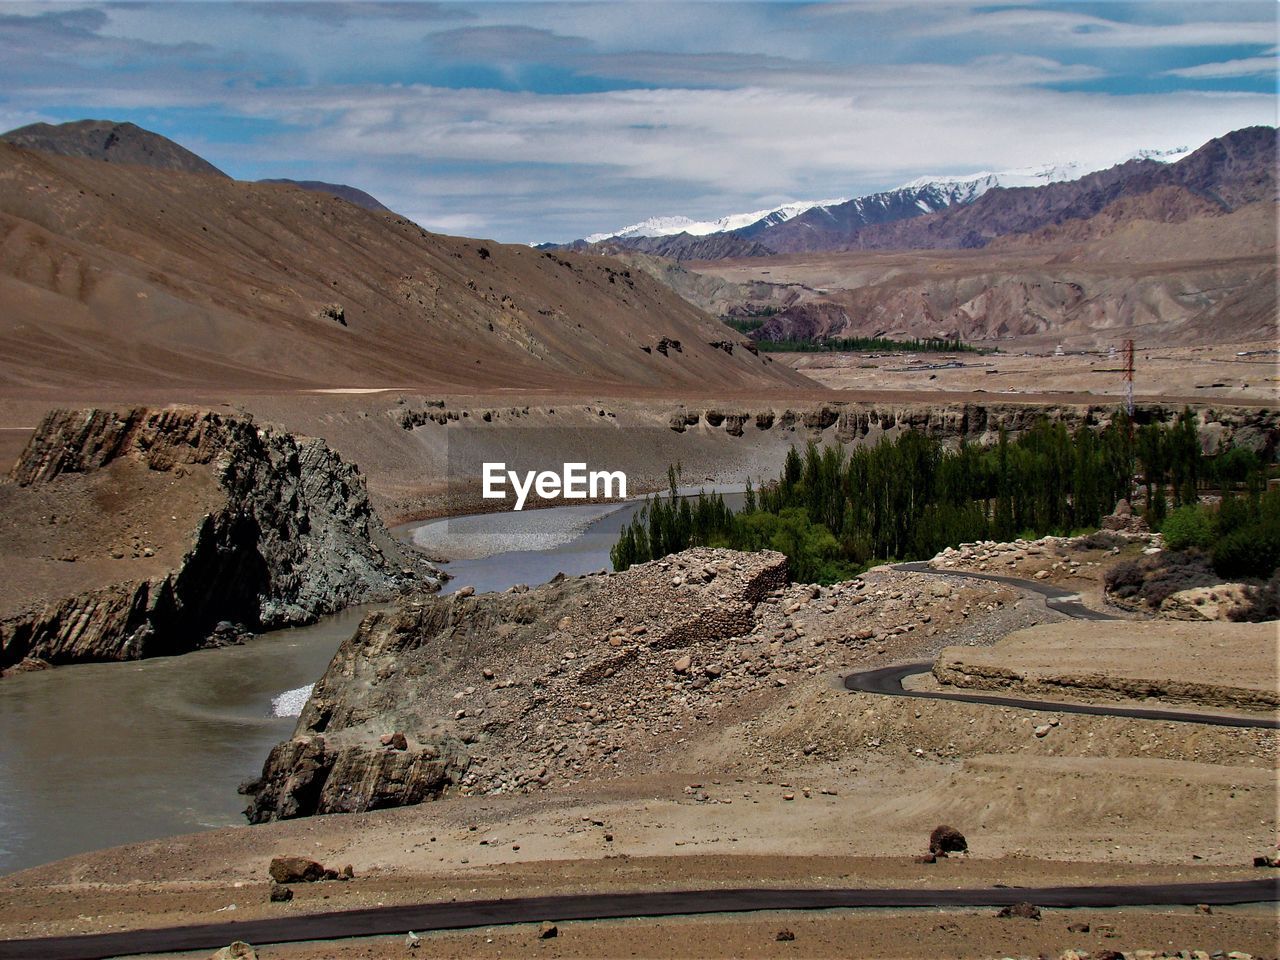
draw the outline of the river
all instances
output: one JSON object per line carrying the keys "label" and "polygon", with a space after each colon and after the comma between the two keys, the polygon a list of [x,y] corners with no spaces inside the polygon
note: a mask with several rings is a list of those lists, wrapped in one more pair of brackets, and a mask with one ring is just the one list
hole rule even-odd
{"label": "river", "polygon": [[[238,784],[258,774],[271,747],[291,734],[308,685],[318,680],[340,643],[354,631],[365,609],[353,608],[307,627],[275,631],[238,646],[133,662],[76,665],[14,676],[0,681],[0,873],[6,873],[90,850],[245,822]],[[459,559],[443,566],[452,575],[443,592],[470,585],[480,592],[503,590],[517,583],[540,585],[561,572],[571,576],[609,568],[609,549],[641,503],[632,500],[622,504],[580,505],[456,518],[403,527],[396,534]],[[272,701],[292,690],[292,710],[277,710]],[[725,499],[735,509],[742,497],[728,494]]]}

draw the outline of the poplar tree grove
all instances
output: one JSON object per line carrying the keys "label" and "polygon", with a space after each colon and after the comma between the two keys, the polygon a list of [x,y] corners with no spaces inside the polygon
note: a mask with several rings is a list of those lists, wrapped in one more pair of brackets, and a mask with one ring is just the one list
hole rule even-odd
{"label": "poplar tree grove", "polygon": [[1074,431],[1045,417],[1014,440],[1002,428],[996,443],[985,447],[962,441],[949,449],[940,440],[912,430],[863,446],[807,444],[803,451],[790,448],[777,478],[755,490],[749,482],[742,509],[735,514],[719,494],[677,495],[678,468],[670,469],[667,495],[651,497],[622,531],[610,554],[617,571],[694,546],[721,546],[744,550],[776,549],[789,557],[793,579],[804,582],[832,582],[850,577],[880,562],[928,559],[946,547],[979,540],[1007,540],[1095,530],[1119,500],[1139,495],[1146,518],[1157,529],[1170,507],[1193,506],[1209,484],[1228,493],[1242,484],[1257,491],[1265,486],[1265,462],[1249,450],[1233,447],[1209,457],[1203,454],[1194,414],[1188,409],[1170,424],[1149,423],[1135,428],[1120,410],[1102,430],[1083,425]]}

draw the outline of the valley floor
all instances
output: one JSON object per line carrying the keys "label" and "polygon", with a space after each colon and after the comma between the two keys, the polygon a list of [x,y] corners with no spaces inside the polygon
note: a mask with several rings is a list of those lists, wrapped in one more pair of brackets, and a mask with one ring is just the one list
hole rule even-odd
{"label": "valley floor", "polygon": [[[999,354],[857,353],[777,354],[780,360],[834,390],[928,391],[997,394],[1001,399],[1049,393],[1076,395],[1077,402],[1121,402],[1126,394],[1119,340],[1115,357],[1104,349],[1055,356],[1053,344],[1041,344],[1023,353],[1014,346]],[[1135,350],[1134,394],[1141,402],[1158,396],[1225,402],[1277,402],[1280,398],[1280,358],[1273,341],[1213,346],[1177,347]]]}

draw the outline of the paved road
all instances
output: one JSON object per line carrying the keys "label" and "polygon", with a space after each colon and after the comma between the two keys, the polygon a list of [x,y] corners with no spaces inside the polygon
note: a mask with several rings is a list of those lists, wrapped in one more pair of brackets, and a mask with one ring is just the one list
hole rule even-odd
{"label": "paved road", "polygon": [[892,569],[906,572],[921,573],[943,577],[981,580],[999,583],[1038,594],[1045,598],[1046,606],[1076,619],[1101,621],[1121,619],[1105,612],[1091,609],[1082,603],[1078,594],[1050,584],[1044,584],[1036,581],[998,575],[965,572],[961,571],[936,569],[930,566],[926,561],[895,564]]}
{"label": "paved road", "polygon": [[1280,878],[1267,877],[1254,880],[1222,883],[1030,888],[1008,887],[946,890],[898,889],[709,890],[577,895],[385,907],[314,915],[69,937],[0,941],[0,960],[89,960],[133,954],[215,949],[238,939],[255,944],[323,940],[542,921],[588,920],[773,910],[908,907],[996,907],[1026,901],[1045,907],[1116,907],[1204,903],[1214,905],[1275,902],[1280,899]]}
{"label": "paved road", "polygon": [[[1071,703],[970,693],[913,690],[905,689],[901,683],[906,677],[929,672],[933,663],[926,661],[897,665],[851,674],[844,679],[847,690],[893,696],[948,700],[1033,710],[1092,715],[1112,716],[1235,727],[1280,729],[1280,720],[1261,717],[1230,716],[1173,710]],[[1117,620],[1109,614],[1084,607],[1077,594],[1052,585],[1011,577],[934,569],[924,562],[897,564],[893,569],[952,578],[977,579],[1001,583],[1039,594],[1045,598],[1046,605],[1076,619],[1095,620]]]}
{"label": "paved road", "polygon": [[1220,715],[1171,710],[1072,703],[971,693],[913,690],[905,689],[901,682],[908,676],[926,673],[933,669],[931,660],[897,665],[851,674],[844,679],[844,686],[851,691],[905,697],[948,700],[1040,711],[1147,719],[1232,727],[1280,729],[1280,720],[1270,718]]}

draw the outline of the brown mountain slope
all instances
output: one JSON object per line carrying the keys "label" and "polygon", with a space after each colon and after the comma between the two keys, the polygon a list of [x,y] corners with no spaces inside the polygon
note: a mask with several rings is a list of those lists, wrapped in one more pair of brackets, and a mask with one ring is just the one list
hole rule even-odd
{"label": "brown mountain slope", "polygon": [[145,166],[158,169],[226,177],[225,173],[195,154],[169,139],[130,123],[119,123],[107,120],[82,120],[59,124],[38,123],[12,130],[0,136],[0,140],[25,148],[40,150],[65,156],[80,157],[108,162]]}
{"label": "brown mountain slope", "polygon": [[1109,235],[1136,221],[1176,224],[1193,219],[1221,216],[1224,212],[1218,205],[1179,186],[1166,185],[1144,194],[1123,197],[1106,206],[1097,215],[1084,219],[1071,219],[1022,234],[1012,234],[996,238],[988,245],[988,249],[1005,249],[1088,241]]}
{"label": "brown mountain slope", "polygon": [[[1268,200],[1244,206],[1230,214],[1197,216],[1181,219],[1176,205],[1148,211],[1143,217],[1130,212],[1112,217],[1109,208],[1097,217],[1072,224],[1080,231],[1080,237],[1064,229],[1056,239],[1070,244],[1054,257],[1057,262],[1078,261],[1148,263],[1159,262],[1189,263],[1254,258],[1275,258],[1277,245],[1277,204]],[[1005,238],[1010,249],[1033,246],[1033,236]],[[1157,193],[1147,196],[1155,200]]]}
{"label": "brown mountain slope", "polygon": [[[278,185],[258,184],[65,157],[0,145],[0,378],[14,385],[206,385],[224,390],[420,386],[430,389],[523,388],[602,389],[777,389],[811,382],[743,349],[730,353],[709,344],[730,338],[726,329],[649,277],[608,259],[433,235],[393,214],[371,212],[327,196]],[[681,347],[656,350],[663,338]]]}

